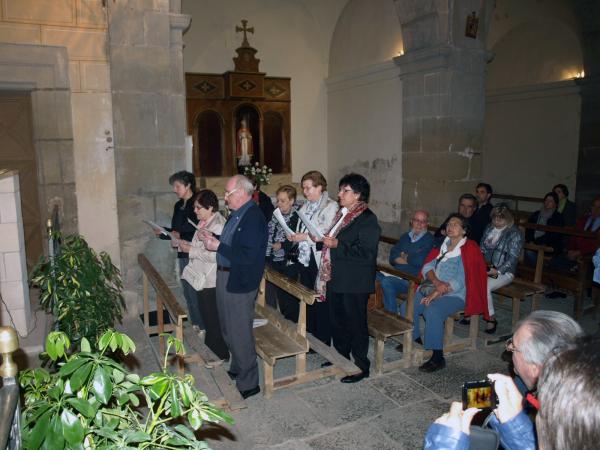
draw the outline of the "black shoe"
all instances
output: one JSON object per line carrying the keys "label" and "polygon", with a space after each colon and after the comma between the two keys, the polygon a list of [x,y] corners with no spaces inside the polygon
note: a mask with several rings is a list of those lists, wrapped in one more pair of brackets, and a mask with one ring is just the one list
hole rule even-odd
{"label": "black shoe", "polygon": [[255,387],[247,390],[241,391],[240,392],[240,393],[244,400],[245,399],[257,394],[260,392],[260,387],[258,386]]}
{"label": "black shoe", "polygon": [[463,317],[462,319],[458,321],[459,324],[464,325],[470,325],[470,319]]}
{"label": "black shoe", "polygon": [[[399,343],[395,348],[398,352],[403,352],[403,343]],[[423,345],[422,339],[420,337],[413,341],[413,342],[419,345]]]}
{"label": "black shoe", "polygon": [[323,368],[329,367],[333,365],[333,363],[329,361],[325,361],[327,362],[323,362],[320,367]]}
{"label": "black shoe", "polygon": [[369,372],[365,371],[363,371],[359,373],[354,375],[349,375],[344,377],[339,380],[343,383],[355,383],[360,381],[365,378],[369,378]]}
{"label": "black shoe", "polygon": [[446,367],[445,359],[442,358],[442,359],[438,361],[434,361],[432,358],[419,367],[418,370],[422,372],[429,373],[437,371],[442,369]]}
{"label": "black shoe", "polygon": [[235,380],[236,379],[238,374],[229,370],[227,370],[227,373],[232,380]]}
{"label": "black shoe", "polygon": [[559,298],[566,298],[566,294],[562,292],[558,291],[554,291],[550,293],[545,295],[546,298],[554,299]]}
{"label": "black shoe", "polygon": [[496,331],[498,323],[497,320],[493,319],[495,320],[490,320],[485,322],[488,324],[492,323],[494,325],[490,328],[486,328],[484,331],[485,333],[490,334],[494,334]]}

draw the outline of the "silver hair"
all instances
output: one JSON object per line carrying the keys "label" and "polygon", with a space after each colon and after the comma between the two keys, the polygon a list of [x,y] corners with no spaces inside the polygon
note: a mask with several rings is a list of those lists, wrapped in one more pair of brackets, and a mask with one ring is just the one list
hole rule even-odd
{"label": "silver hair", "polygon": [[550,450],[567,450],[571,449],[586,450],[596,449],[600,440],[600,379],[600,338],[587,337],[578,340],[572,345],[549,357],[543,368],[538,381],[538,392],[541,408],[537,416],[539,447]]}
{"label": "silver hair", "polygon": [[516,325],[515,332],[522,326],[526,326],[530,334],[530,338],[521,343],[519,349],[525,361],[529,363],[542,366],[555,349],[570,343],[576,338],[583,334],[583,330],[577,322],[566,314],[560,312],[544,310],[536,310]]}
{"label": "silver hair", "polygon": [[235,175],[231,178],[235,180],[235,188],[240,189],[247,193],[248,195],[252,196],[255,190],[252,181],[245,176],[243,175]]}

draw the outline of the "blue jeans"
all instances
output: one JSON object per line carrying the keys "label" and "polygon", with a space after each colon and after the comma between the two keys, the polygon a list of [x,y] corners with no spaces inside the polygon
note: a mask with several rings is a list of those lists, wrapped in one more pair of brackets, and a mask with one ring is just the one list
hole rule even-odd
{"label": "blue jeans", "polygon": [[408,281],[394,276],[387,276],[383,275],[378,271],[375,278],[380,282],[384,295],[384,306],[387,311],[397,314],[398,312],[397,295],[401,293],[406,293],[408,290]]}
{"label": "blue jeans", "polygon": [[[460,297],[449,295],[442,296],[433,301],[427,306],[420,303],[423,296],[421,292],[417,292],[414,298],[414,310],[413,321],[414,325],[413,332],[413,341],[421,337],[419,322],[420,317],[422,314],[425,320],[424,341],[424,348],[430,350],[443,350],[444,327],[446,318],[465,307],[465,301]],[[401,308],[401,313],[405,316],[405,303]]]}

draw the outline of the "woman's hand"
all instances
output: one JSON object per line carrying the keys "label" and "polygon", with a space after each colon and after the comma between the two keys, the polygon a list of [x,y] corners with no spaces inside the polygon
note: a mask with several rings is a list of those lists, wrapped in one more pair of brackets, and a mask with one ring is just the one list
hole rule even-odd
{"label": "woman's hand", "polygon": [[179,240],[179,251],[185,253],[189,253],[191,247],[191,243],[187,241],[181,240]]}
{"label": "woman's hand", "polygon": [[322,241],[324,246],[330,248],[337,248],[339,242],[337,238],[326,236],[325,235]]}
{"label": "woman's hand", "polygon": [[497,277],[499,273],[497,269],[494,267],[492,267],[488,270],[487,275],[490,277],[495,278]]}
{"label": "woman's hand", "polygon": [[158,237],[159,236],[163,233],[162,232],[161,230],[157,228],[153,228],[154,235]]}
{"label": "woman's hand", "polygon": [[494,388],[498,398],[498,404],[494,412],[500,422],[505,423],[518,415],[522,410],[522,404],[523,398],[511,377],[500,374],[488,374],[488,378],[494,382]]}
{"label": "woman's hand", "polygon": [[180,233],[176,231],[172,231],[171,234],[175,239],[180,239]]}
{"label": "woman's hand", "polygon": [[273,242],[272,249],[274,251],[279,251],[282,247],[282,246],[281,242],[275,242],[274,244]]}
{"label": "woman's hand", "polygon": [[432,303],[431,302],[435,300],[443,295],[444,294],[436,289],[434,292],[427,296],[423,298],[422,298],[420,303],[426,305],[424,306],[428,306]]}
{"label": "woman's hand", "polygon": [[462,404],[459,402],[452,402],[449,413],[446,413],[434,421],[436,423],[447,426],[457,431],[460,431],[467,435],[470,435],[470,425],[473,418],[480,410],[476,408],[470,408],[464,411],[462,409]]}
{"label": "woman's hand", "polygon": [[203,233],[201,236],[202,242],[203,242],[206,249],[210,251],[215,251],[218,249],[220,242],[219,240],[215,238],[212,234]]}
{"label": "woman's hand", "polygon": [[309,238],[308,234],[304,233],[296,233],[288,237],[288,239],[293,242],[300,242],[308,240]]}

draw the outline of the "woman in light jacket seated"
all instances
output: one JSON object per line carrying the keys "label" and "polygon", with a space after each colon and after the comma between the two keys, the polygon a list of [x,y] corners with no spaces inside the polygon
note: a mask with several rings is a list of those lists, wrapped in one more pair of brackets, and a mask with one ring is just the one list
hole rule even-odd
{"label": "woman in light jacket seated", "polygon": [[[479,247],[475,242],[466,238],[468,223],[466,219],[458,214],[452,214],[446,224],[446,236],[440,248],[434,248],[427,257],[421,272],[425,280],[420,286],[415,296],[413,339],[418,343],[422,343],[419,322],[421,314],[425,318],[424,348],[433,351],[433,356],[418,369],[423,372],[433,372],[446,367],[443,352],[444,328],[446,318],[456,312],[464,309],[466,316],[483,313],[488,320],[486,293],[486,266]],[[401,306],[405,315],[405,305]]]}
{"label": "woman in light jacket seated", "polygon": [[515,275],[519,257],[523,244],[523,237],[518,228],[514,224],[514,218],[512,213],[506,205],[500,204],[493,208],[490,215],[492,223],[486,227],[480,246],[488,268],[487,290],[488,310],[491,318],[487,323],[485,333],[492,334],[496,331],[497,323],[494,314],[492,291],[500,288],[511,283]]}
{"label": "woman in light jacket seated", "polygon": [[[330,198],[327,192],[327,182],[325,177],[317,170],[305,173],[301,180],[303,194],[307,201],[302,206],[299,211],[304,214],[318,230],[325,234],[328,230],[339,208],[338,203]],[[315,284],[321,260],[322,242],[316,243],[311,239],[304,223],[299,219],[295,235],[289,237],[291,241],[298,243],[298,261],[296,265],[299,273],[300,283],[311,289],[315,289]],[[307,307],[307,329],[317,338],[328,345],[331,341],[331,334],[329,314],[329,306],[324,302],[317,302]]]}
{"label": "woman in light jacket seated", "polygon": [[191,242],[179,241],[180,250],[189,254],[189,263],[183,270],[182,279],[186,280],[196,291],[196,302],[195,306],[199,309],[206,328],[205,343],[221,360],[229,359],[229,350],[222,336],[216,301],[216,252],[206,250],[199,234],[201,230],[207,230],[220,237],[226,219],[218,212],[218,198],[212,190],[204,189],[195,194],[192,198],[195,213],[198,219],[198,230],[194,235]]}

